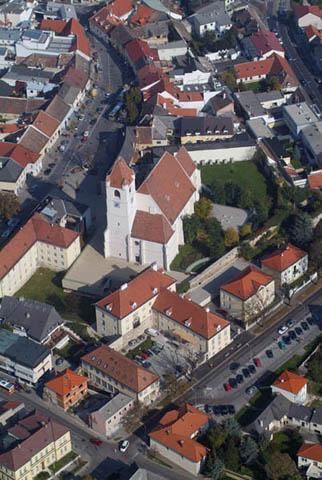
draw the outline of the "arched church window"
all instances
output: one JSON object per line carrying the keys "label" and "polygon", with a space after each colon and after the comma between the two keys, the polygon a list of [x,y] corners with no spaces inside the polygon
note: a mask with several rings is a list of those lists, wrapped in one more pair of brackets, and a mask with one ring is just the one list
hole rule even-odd
{"label": "arched church window", "polygon": [[120,192],[117,190],[115,190],[114,193],[114,197],[119,198],[121,197]]}

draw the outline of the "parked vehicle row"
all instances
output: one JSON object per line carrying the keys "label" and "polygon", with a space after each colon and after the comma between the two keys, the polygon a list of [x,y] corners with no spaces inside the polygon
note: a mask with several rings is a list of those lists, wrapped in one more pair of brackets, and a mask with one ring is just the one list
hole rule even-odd
{"label": "parked vehicle row", "polygon": [[[234,377],[229,378],[228,382],[225,383],[224,386],[225,391],[229,391],[233,388],[237,388],[238,386],[244,382],[244,380],[249,378],[256,373],[256,367],[258,368],[262,366],[260,359],[257,357],[253,359],[254,364],[250,364],[242,368],[240,372]],[[236,363],[232,364],[231,363],[230,369],[233,371],[237,371],[240,367],[240,365]]]}
{"label": "parked vehicle row", "polygon": [[213,413],[215,415],[235,415],[236,411],[234,405],[214,405],[214,406],[206,404],[205,407],[206,414],[207,413],[209,414]]}

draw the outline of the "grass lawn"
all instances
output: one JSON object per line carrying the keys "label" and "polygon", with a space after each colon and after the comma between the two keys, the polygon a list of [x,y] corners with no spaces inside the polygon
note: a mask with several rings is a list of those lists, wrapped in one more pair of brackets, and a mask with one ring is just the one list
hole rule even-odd
{"label": "grass lawn", "polygon": [[170,269],[178,271],[185,271],[186,268],[194,262],[202,258],[203,257],[202,253],[189,244],[186,244],[179,247],[179,252],[171,264]]}
{"label": "grass lawn", "polygon": [[61,314],[63,318],[77,323],[81,322],[92,323],[95,321],[95,310],[93,306],[94,300],[72,294],[68,294],[64,292],[61,286],[61,281],[64,274],[63,272],[53,272],[47,269],[39,268],[30,280],[17,292],[16,296],[23,297],[50,304],[55,307],[57,311]]}
{"label": "grass lawn", "polygon": [[78,455],[74,452],[72,451],[66,454],[66,455],[56,462],[52,464],[49,468],[53,473],[57,472],[60,470],[69,463],[78,457]]}
{"label": "grass lawn", "polygon": [[267,195],[267,190],[265,178],[258,170],[254,162],[250,160],[250,161],[237,162],[232,164],[212,165],[206,165],[201,167],[201,175],[202,183],[209,185],[216,183],[224,184],[228,182],[232,182],[238,184],[243,188],[249,190],[252,194],[254,198],[259,198],[264,199]]}

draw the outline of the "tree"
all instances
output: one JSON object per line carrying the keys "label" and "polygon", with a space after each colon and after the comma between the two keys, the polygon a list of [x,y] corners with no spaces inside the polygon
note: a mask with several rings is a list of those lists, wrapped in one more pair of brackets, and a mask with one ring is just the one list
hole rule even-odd
{"label": "tree", "polygon": [[241,226],[239,231],[240,235],[241,238],[245,238],[252,234],[252,227],[250,223],[247,223]]}
{"label": "tree", "polygon": [[202,197],[195,203],[194,208],[195,214],[202,220],[206,220],[209,216],[212,208],[212,204],[210,200],[206,197]]}
{"label": "tree", "polygon": [[293,215],[292,215],[287,219],[286,226],[286,230],[288,234],[290,241],[300,247],[304,248],[308,246],[313,237],[313,229],[312,220],[310,216],[306,213],[298,213]]}
{"label": "tree", "polygon": [[223,422],[223,427],[225,431],[226,431],[228,435],[240,436],[241,434],[241,429],[240,425],[237,420],[233,417],[230,417]]}
{"label": "tree", "polygon": [[241,459],[245,464],[249,464],[251,463],[257,458],[258,454],[258,447],[257,443],[253,440],[253,438],[249,436],[246,436],[241,443],[240,448],[240,453]]}
{"label": "tree", "polygon": [[281,90],[281,83],[278,77],[276,76],[272,76],[269,80],[269,88],[272,90]]}
{"label": "tree", "polygon": [[214,451],[220,448],[225,442],[227,438],[227,433],[223,427],[219,424],[218,424],[209,430],[207,437],[207,443],[209,447],[212,451]]}
{"label": "tree", "polygon": [[269,480],[288,480],[291,478],[298,476],[298,472],[295,463],[287,453],[281,453],[277,451],[273,452],[265,467],[265,471],[267,476]]}
{"label": "tree", "polygon": [[241,202],[242,193],[241,188],[239,185],[232,182],[226,182],[224,186],[226,204],[232,206],[239,207]]}
{"label": "tree", "polygon": [[226,247],[232,247],[238,244],[239,240],[239,235],[237,230],[231,227],[227,229],[224,234],[224,242]]}
{"label": "tree", "polygon": [[237,86],[235,74],[233,69],[227,69],[220,74],[220,79],[227,85],[229,89],[233,91],[236,90]]}
{"label": "tree", "polygon": [[314,269],[319,270],[322,268],[322,239],[318,238],[312,242],[310,246],[309,253],[310,262]]}
{"label": "tree", "polygon": [[322,239],[322,220],[320,220],[318,224],[316,226],[314,230],[314,238]]}
{"label": "tree", "polygon": [[193,214],[194,215],[184,217],[183,221],[183,225],[184,237],[186,243],[190,243],[191,244],[197,239],[198,231],[199,230],[201,226],[201,222],[197,215]]}
{"label": "tree", "polygon": [[254,229],[255,229],[265,223],[265,222],[268,218],[269,214],[269,209],[267,203],[262,201],[263,200],[256,200],[255,203],[255,215],[253,221],[253,225],[255,225]]}
{"label": "tree", "polygon": [[209,250],[209,255],[218,258],[222,256],[225,252],[225,248],[223,234],[221,226],[217,219],[213,218],[207,220],[205,226],[205,230],[206,236],[205,241],[207,246]]}
{"label": "tree", "polygon": [[4,216],[6,220],[10,219],[13,215],[17,213],[20,207],[17,197],[13,194],[8,192],[0,192],[0,215]]}
{"label": "tree", "polygon": [[209,476],[211,479],[215,480],[219,480],[221,477],[223,473],[225,467],[224,463],[221,459],[217,458],[215,458],[211,455],[207,457],[207,459],[204,471],[205,471],[205,475]]}
{"label": "tree", "polygon": [[225,465],[227,468],[237,472],[240,470],[240,460],[239,449],[236,441],[236,437],[230,436],[229,435],[228,440],[225,444],[223,449],[221,449],[221,456],[223,457]]}

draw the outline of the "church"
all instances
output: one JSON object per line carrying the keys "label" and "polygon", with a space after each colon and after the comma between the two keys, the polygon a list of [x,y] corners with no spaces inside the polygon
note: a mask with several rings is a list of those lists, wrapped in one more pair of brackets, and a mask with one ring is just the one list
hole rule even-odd
{"label": "church", "polygon": [[199,198],[201,183],[200,171],[196,167],[187,150],[182,146],[177,153],[172,154],[165,152],[140,186],[136,189],[135,173],[120,156],[117,160],[106,180],[107,226],[104,236],[104,251],[105,257],[118,257],[130,262],[149,264],[155,262],[166,270],[170,269],[171,263],[179,251],[179,246],[184,244],[183,225],[183,216],[194,213],[194,204]]}

